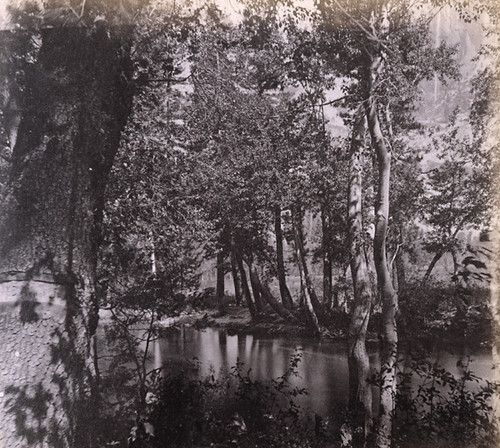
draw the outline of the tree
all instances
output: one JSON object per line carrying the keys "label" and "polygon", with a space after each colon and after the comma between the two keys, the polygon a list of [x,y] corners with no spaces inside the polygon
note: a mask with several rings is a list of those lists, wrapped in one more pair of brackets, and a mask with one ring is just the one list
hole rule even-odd
{"label": "tree", "polygon": [[459,233],[467,229],[487,225],[491,208],[490,200],[491,176],[490,154],[481,150],[482,141],[464,133],[467,129],[466,124],[457,122],[458,118],[456,114],[451,120],[450,129],[434,139],[433,145],[440,163],[429,172],[427,178],[430,194],[423,199],[423,206],[425,222],[433,229],[428,233],[424,242],[424,248],[434,255],[425,273],[423,281],[427,281],[437,263],[445,253],[451,253],[455,265],[453,275],[456,275],[459,265],[458,255],[460,250],[460,244]]}
{"label": "tree", "polygon": [[[267,247],[264,230],[267,224],[267,209],[259,207],[264,197],[259,189],[264,153],[262,147],[262,117],[267,115],[266,105],[254,94],[246,92],[245,80],[237,76],[241,55],[239,47],[223,48],[230,36],[223,29],[204,36],[194,57],[193,69],[194,90],[191,101],[188,124],[189,141],[189,156],[192,161],[193,196],[212,228],[211,243],[206,245],[207,255],[212,256],[215,251],[219,254],[217,265],[222,268],[226,256],[232,253],[243,260],[251,260],[256,252],[265,251]],[[255,301],[258,308],[260,302],[256,293]],[[244,276],[244,270],[239,273]]]}
{"label": "tree", "polygon": [[363,223],[363,191],[362,187],[363,175],[363,152],[366,134],[366,123],[364,114],[360,113],[351,138],[348,209],[350,256],[350,264],[354,290],[354,302],[348,338],[349,394],[349,408],[352,419],[352,432],[354,436],[353,442],[355,446],[363,446],[372,429],[372,394],[368,379],[370,367],[366,344],[366,335],[373,301],[371,284],[368,272],[366,240]]}
{"label": "tree", "polygon": [[[415,6],[407,2],[400,2],[396,5],[388,2],[369,2],[359,1],[352,3],[333,0],[320,2],[319,7],[320,22],[326,49],[331,61],[343,61],[332,68],[340,75],[349,79],[343,88],[352,110],[362,106],[371,140],[371,145],[377,165],[375,216],[375,231],[373,247],[378,289],[382,300],[381,365],[381,393],[376,446],[385,447],[390,445],[394,389],[396,385],[395,365],[397,349],[397,329],[396,325],[397,295],[393,285],[388,263],[386,246],[389,221],[389,211],[393,126],[393,117],[397,116],[400,128],[406,120],[413,124],[412,112],[419,93],[416,87],[420,81],[439,73],[442,80],[444,75],[455,75],[451,61],[452,51],[444,45],[434,49],[428,27],[428,19],[424,13],[415,13]],[[442,64],[446,60],[449,65]]]}
{"label": "tree", "polygon": [[[214,225],[217,248],[230,247],[250,264],[268,264],[278,278],[283,307],[291,308],[291,296],[286,285],[281,229],[281,210],[289,205],[287,186],[290,149],[286,146],[294,145],[296,153],[299,142],[293,142],[287,130],[294,121],[298,126],[298,133],[307,134],[312,125],[306,114],[300,112],[297,118],[295,103],[276,90],[276,83],[284,82],[284,73],[270,73],[266,62],[283,40],[267,22],[250,15],[242,30],[220,30],[200,43],[193,68],[194,90],[191,117],[192,154],[196,157],[197,175],[205,178],[197,192],[208,221]],[[262,37],[257,41],[251,38],[255,21],[276,39],[269,50]],[[276,236],[276,259],[268,241],[270,227]],[[256,285],[258,269],[254,269],[252,285]],[[259,288],[254,287],[255,299],[260,298]],[[298,159],[294,154],[292,164]],[[289,314],[280,309],[281,315]],[[262,297],[272,298],[268,293]],[[257,308],[260,300],[255,300]]]}
{"label": "tree", "polygon": [[[31,3],[27,10],[34,20],[24,30],[39,47],[32,62],[26,65],[20,100],[23,109],[3,197],[0,242],[2,280],[0,297],[9,304],[4,311],[10,322],[1,332],[2,363],[9,368],[8,380],[2,384],[2,441],[6,446],[47,444],[53,446],[92,446],[93,412],[89,411],[95,391],[90,356],[91,340],[96,330],[98,306],[95,289],[97,254],[100,243],[104,193],[108,174],[118,147],[121,131],[128,117],[132,94],[131,84],[130,43],[132,27],[129,21],[131,12],[140,5],[133,2],[119,10],[107,3],[96,2],[92,10],[83,3],[77,12],[69,3],[61,2],[56,8],[46,4],[42,15]],[[23,340],[25,348],[15,356],[18,340]],[[30,54],[19,54],[20,59]]]}
{"label": "tree", "polygon": [[397,155],[394,160],[392,172],[391,187],[391,201],[390,205],[392,221],[388,235],[388,248],[391,258],[389,266],[393,274],[393,279],[397,281],[398,294],[404,291],[409,280],[415,280],[407,268],[408,261],[416,262],[417,237],[419,229],[420,212],[422,208],[422,199],[425,195],[424,178],[422,171],[422,156],[424,149],[420,147],[419,140],[421,133],[417,131],[414,135],[402,136],[394,141],[392,146],[396,148]]}

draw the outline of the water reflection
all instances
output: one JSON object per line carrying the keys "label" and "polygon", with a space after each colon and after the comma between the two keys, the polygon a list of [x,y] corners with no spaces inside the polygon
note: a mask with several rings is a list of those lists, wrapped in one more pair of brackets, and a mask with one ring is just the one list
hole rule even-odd
{"label": "water reflection", "polygon": [[[292,385],[307,388],[308,394],[299,397],[298,404],[314,412],[324,415],[331,415],[339,408],[345,409],[348,398],[348,371],[345,344],[340,342],[309,340],[294,340],[281,337],[271,338],[257,337],[250,335],[228,335],[222,330],[210,328],[203,330],[196,330],[192,328],[181,328],[155,343],[152,352],[154,356],[154,367],[162,366],[169,372],[180,371],[196,358],[200,363],[200,375],[227,373],[238,361],[244,363],[244,371],[251,369],[252,379],[265,380],[279,377],[286,372],[291,358],[300,350],[303,359],[297,366],[298,376],[291,379]],[[473,355],[472,369],[477,376],[487,379],[493,378],[491,355],[487,352]],[[457,364],[457,355],[442,352],[438,355],[440,364],[456,376],[460,373]],[[370,353],[370,362],[375,370],[379,365],[377,353]],[[375,402],[377,401],[377,392],[374,388]]]}

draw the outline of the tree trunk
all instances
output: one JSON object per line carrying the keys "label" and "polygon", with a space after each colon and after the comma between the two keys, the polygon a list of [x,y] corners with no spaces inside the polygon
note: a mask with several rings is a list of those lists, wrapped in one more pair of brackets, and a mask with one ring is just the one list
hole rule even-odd
{"label": "tree trunk", "polygon": [[1,304],[0,357],[4,369],[1,381],[0,432],[2,447],[50,446],[83,448],[91,446],[98,410],[93,400],[95,388],[90,345],[98,323],[98,304],[95,288],[97,257],[100,243],[105,185],[119,144],[120,134],[130,112],[131,98],[128,82],[131,78],[130,47],[122,38],[131,33],[101,27],[87,28],[74,26],[41,29],[41,46],[32,72],[27,75],[23,113],[13,154],[10,178],[10,197],[2,204],[0,238],[0,300]]}
{"label": "tree trunk", "polygon": [[299,279],[300,283],[299,300],[299,308],[301,308],[305,306],[305,286],[303,276],[299,259],[300,259],[299,254],[299,252],[296,243],[295,245],[295,260],[299,269]]}
{"label": "tree trunk", "polygon": [[236,262],[240,275],[243,295],[252,317],[252,319],[256,319],[257,315],[257,310],[253,301],[252,300],[246,274],[240,254],[235,254]]}
{"label": "tree trunk", "polygon": [[[371,235],[371,245],[365,245],[365,256],[367,261],[368,273],[371,280],[372,290],[372,297],[378,297],[377,283],[376,278],[377,278],[373,246],[373,240],[375,232],[375,229],[369,229],[373,232],[366,232],[365,235]],[[370,201],[371,206],[366,209],[366,222],[376,223],[376,207],[374,189],[373,184],[366,187],[366,195],[374,200]],[[373,310],[379,312],[380,304],[375,301]],[[377,163],[373,163],[374,172],[375,174]]]}
{"label": "tree trunk", "polygon": [[389,214],[390,173],[391,169],[391,155],[386,145],[380,126],[372,83],[376,78],[377,70],[382,62],[381,58],[374,58],[368,73],[369,95],[365,104],[367,118],[372,144],[376,153],[378,164],[378,184],[374,246],[374,257],[378,286],[382,300],[381,367],[381,384],[380,395],[379,424],[376,443],[379,448],[390,448],[392,429],[392,419],[394,408],[394,397],[396,386],[396,367],[398,338],[396,320],[396,315],[398,308],[398,297],[392,283],[387,260],[386,242]]}
{"label": "tree trunk", "polygon": [[302,267],[305,289],[309,291],[311,302],[315,312],[321,321],[324,319],[324,311],[322,306],[319,301],[315,291],[309,271],[306,259],[306,253],[304,243],[304,237],[302,227],[302,217],[301,210],[297,209],[294,218],[292,215],[292,221],[294,233],[294,239],[298,249],[299,263]]}
{"label": "tree trunk", "polygon": [[283,248],[283,237],[281,217],[281,209],[279,205],[275,209],[275,218],[274,222],[276,239],[277,265],[277,270],[280,292],[282,303],[285,308],[290,309],[292,308],[293,304],[291,295],[286,283],[286,275],[284,259]]}
{"label": "tree trunk", "polygon": [[349,400],[349,408],[352,418],[353,447],[359,447],[364,446],[372,425],[372,392],[368,380],[370,366],[366,345],[366,334],[369,321],[372,303],[372,290],[364,245],[364,235],[362,217],[362,194],[363,166],[362,153],[366,128],[366,122],[364,116],[360,116],[354,130],[351,143],[348,200],[349,242],[351,254],[350,266],[354,292],[354,305],[348,335]]}
{"label": "tree trunk", "polygon": [[399,296],[406,288],[406,269],[404,257],[404,249],[403,251],[404,243],[404,234],[402,225],[397,225],[396,229],[398,236],[398,240],[392,262],[393,279]]}
{"label": "tree trunk", "polygon": [[[303,289],[305,305],[308,312],[311,325],[316,334],[320,334],[320,326],[316,308],[314,305],[314,300],[318,302],[317,306],[319,307],[319,302],[317,301],[308,270],[307,264],[305,258],[305,251],[302,238],[300,213],[295,210],[292,213],[292,224],[295,244],[297,252],[299,272],[302,284],[304,285]],[[298,219],[296,215],[300,215]]]}
{"label": "tree trunk", "polygon": [[403,251],[400,247],[396,255],[395,259],[396,271],[397,279],[398,293],[400,293],[405,290],[407,285],[406,278],[406,270],[404,258]]}
{"label": "tree trunk", "polygon": [[217,252],[216,271],[216,299],[218,311],[221,315],[225,313],[224,299],[225,285],[224,252],[222,248]]}
{"label": "tree trunk", "polygon": [[[456,250],[452,245],[442,249],[436,253],[429,266],[426,272],[422,281],[425,284],[428,280],[434,268],[437,263],[445,253],[449,252],[453,256],[454,270],[454,275],[458,270],[458,263],[456,259]],[[456,226],[455,230],[449,235],[448,235],[450,240],[455,241],[458,234],[460,230],[461,230],[466,219],[464,218],[460,224]]]}
{"label": "tree trunk", "polygon": [[444,254],[444,251],[440,251],[435,254],[423,278],[422,283],[427,283],[429,279],[431,274],[439,260],[441,259]]}
{"label": "tree trunk", "polygon": [[321,211],[322,233],[323,276],[323,305],[330,309],[332,306],[332,261],[330,245],[330,236],[329,238],[330,228],[329,217],[324,204]]}
{"label": "tree trunk", "polygon": [[233,281],[235,293],[235,302],[237,306],[240,306],[242,301],[242,293],[241,286],[239,278],[237,265],[235,256],[233,252],[231,252],[230,256],[231,266],[231,270],[233,278]]}
{"label": "tree trunk", "polygon": [[249,267],[250,277],[250,282],[254,299],[255,306],[257,311],[257,313],[263,313],[264,311],[264,306],[260,291],[256,283],[255,282],[255,278],[251,274],[253,268],[252,265],[253,264],[251,261],[247,263]]}
{"label": "tree trunk", "polygon": [[460,281],[457,275],[460,269],[460,265],[458,259],[457,249],[455,247],[451,247],[450,253],[452,257],[453,265],[453,269],[452,280],[456,288],[460,283]]}
{"label": "tree trunk", "polygon": [[315,312],[318,317],[321,323],[324,319],[325,314],[323,307],[319,301],[315,290],[313,284],[307,263],[306,256],[306,250],[304,244],[304,239],[305,241],[302,225],[302,214],[299,208],[296,218],[294,228],[297,233],[297,240],[299,252],[299,260],[302,265],[304,276],[304,282],[311,298],[311,302]]}
{"label": "tree trunk", "polygon": [[249,266],[250,274],[252,285],[253,283],[261,296],[271,307],[279,316],[285,319],[293,322],[297,322],[297,319],[284,307],[276,300],[269,290],[267,286],[263,285],[256,271],[250,263]]}

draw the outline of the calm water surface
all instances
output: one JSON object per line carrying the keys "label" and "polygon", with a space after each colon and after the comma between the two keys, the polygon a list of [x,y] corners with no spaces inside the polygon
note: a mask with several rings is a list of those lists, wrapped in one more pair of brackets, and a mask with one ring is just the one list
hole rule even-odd
{"label": "calm water surface", "polygon": [[[182,328],[155,342],[152,348],[154,367],[163,367],[170,372],[182,370],[195,358],[201,363],[200,377],[213,372],[217,374],[229,372],[238,361],[244,363],[244,372],[251,368],[251,377],[255,380],[265,380],[283,375],[287,370],[290,360],[299,350],[302,354],[302,360],[297,367],[298,376],[291,379],[292,385],[306,388],[309,394],[298,397],[298,404],[314,412],[324,415],[332,415],[337,408],[345,409],[348,398],[348,373],[345,343],[332,341],[300,340],[281,337],[258,337],[250,335],[227,335],[223,330],[212,328],[200,330],[187,327]],[[477,376],[487,379],[493,379],[491,352],[485,351],[471,354],[471,369]],[[460,372],[456,364],[460,356],[444,352],[433,354],[435,360],[437,356],[441,366],[458,376]],[[379,365],[378,354],[374,352],[370,354],[370,361],[374,369]]]}

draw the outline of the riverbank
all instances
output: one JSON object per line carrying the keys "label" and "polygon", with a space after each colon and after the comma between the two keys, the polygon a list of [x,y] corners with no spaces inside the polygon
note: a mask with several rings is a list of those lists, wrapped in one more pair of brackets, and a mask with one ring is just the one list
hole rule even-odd
{"label": "riverbank", "polygon": [[[225,307],[224,315],[214,308],[195,309],[188,306],[176,316],[165,318],[159,322],[161,328],[167,332],[173,328],[184,326],[200,329],[209,328],[217,328],[225,330],[228,335],[236,334],[269,337],[281,336],[295,338],[312,338],[317,339],[313,331],[304,324],[299,324],[285,320],[270,310],[253,320],[247,307],[231,305]],[[455,325],[426,325],[418,320],[418,313],[411,313],[413,319],[419,321],[418,332],[414,321],[400,318],[401,331],[400,338],[400,344],[418,346],[429,352],[433,350],[434,345],[445,346],[454,351],[465,347],[481,349],[489,349],[491,339],[487,337],[488,332],[469,322],[465,319],[460,328]],[[338,315],[332,314],[330,328],[323,328],[320,338],[341,342],[347,340],[347,333],[349,318],[346,314],[337,313]],[[379,314],[374,314],[370,320],[367,338],[367,344],[377,344],[381,323]]]}
{"label": "riverbank", "polygon": [[[178,316],[165,318],[160,321],[160,325],[166,330],[173,327],[185,326],[194,327],[198,329],[209,328],[207,327],[223,329],[229,334],[249,334],[257,336],[276,336],[299,337],[308,337],[312,336],[311,331],[304,326],[300,326],[286,321],[280,317],[274,314],[268,314],[262,315],[254,320],[246,307],[236,306],[228,306],[222,315],[216,310],[192,310],[188,309],[181,312]],[[339,333],[339,339],[343,339]],[[328,332],[326,335],[332,337]]]}
{"label": "riverbank", "polygon": [[[247,307],[231,305],[226,307],[224,314],[215,309],[194,310],[189,307],[177,316],[165,318],[160,321],[160,325],[167,332],[173,328],[184,326],[193,327],[198,329],[211,328],[224,329],[228,335],[240,334],[267,337],[274,337],[279,336],[295,338],[318,339],[313,330],[304,324],[299,324],[285,320],[270,310],[253,319]],[[319,339],[324,339],[342,342],[347,340],[347,328],[345,316],[338,316],[338,325],[333,324],[328,328],[323,328]],[[374,343],[378,341],[376,334],[369,333],[367,343]]]}

